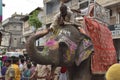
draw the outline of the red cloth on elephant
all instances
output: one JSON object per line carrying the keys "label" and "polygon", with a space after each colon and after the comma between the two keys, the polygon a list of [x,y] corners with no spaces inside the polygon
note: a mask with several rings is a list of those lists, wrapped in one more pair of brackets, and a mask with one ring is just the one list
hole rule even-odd
{"label": "red cloth on elephant", "polygon": [[111,65],[117,62],[116,56],[116,52],[113,44],[112,36],[110,31],[107,27],[107,26],[104,25],[95,20],[90,18],[84,17],[85,25],[86,30],[88,35],[89,35],[92,40],[94,47],[94,53],[92,57],[92,61],[91,66],[92,72],[95,74],[102,74],[106,72]]}

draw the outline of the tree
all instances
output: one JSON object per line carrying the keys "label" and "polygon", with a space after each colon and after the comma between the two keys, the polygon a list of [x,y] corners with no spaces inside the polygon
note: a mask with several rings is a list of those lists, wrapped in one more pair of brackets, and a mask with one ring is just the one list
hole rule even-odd
{"label": "tree", "polygon": [[41,27],[42,27],[42,23],[38,18],[39,11],[38,10],[34,10],[36,11],[33,11],[31,15],[29,15],[28,24],[29,22],[30,26],[33,26],[36,30]]}

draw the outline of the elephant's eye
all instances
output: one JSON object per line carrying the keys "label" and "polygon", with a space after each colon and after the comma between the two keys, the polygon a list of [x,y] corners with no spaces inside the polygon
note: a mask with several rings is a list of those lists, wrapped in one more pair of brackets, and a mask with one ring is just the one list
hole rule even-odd
{"label": "elephant's eye", "polygon": [[60,42],[59,45],[60,48],[63,48],[67,50],[68,48],[69,50],[69,46],[64,42]]}

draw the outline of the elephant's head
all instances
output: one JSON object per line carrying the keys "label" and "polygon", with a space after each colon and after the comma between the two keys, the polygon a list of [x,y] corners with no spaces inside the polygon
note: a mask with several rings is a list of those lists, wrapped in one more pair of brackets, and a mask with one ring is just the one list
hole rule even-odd
{"label": "elephant's head", "polygon": [[[27,51],[30,56],[32,60],[36,61],[37,63],[46,65],[50,64],[59,66],[60,65],[68,65],[74,62],[75,60],[75,56],[78,56],[80,55],[75,53],[79,53],[83,52],[78,49],[81,49],[80,45],[82,45],[81,40],[82,42],[84,38],[85,40],[85,35],[81,34],[75,27],[71,25],[68,25],[58,30],[58,33],[51,38],[51,36],[52,36],[54,35],[51,35],[48,41],[46,41],[45,45],[44,45],[42,50],[38,50],[36,46],[35,45],[35,41],[40,38],[44,36],[48,35],[49,31],[47,29],[36,33],[29,37],[28,41],[27,42],[26,47]],[[76,57],[77,61],[79,60],[78,57]],[[82,47],[84,47],[83,45]]]}

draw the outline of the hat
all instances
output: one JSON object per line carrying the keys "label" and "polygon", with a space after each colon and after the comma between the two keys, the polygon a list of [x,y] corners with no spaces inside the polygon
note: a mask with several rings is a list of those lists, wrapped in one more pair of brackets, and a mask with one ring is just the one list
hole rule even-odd
{"label": "hat", "polygon": [[115,63],[117,64],[114,64],[110,67],[106,73],[106,77],[105,75],[106,79],[107,80],[120,80],[120,64],[119,63]]}

